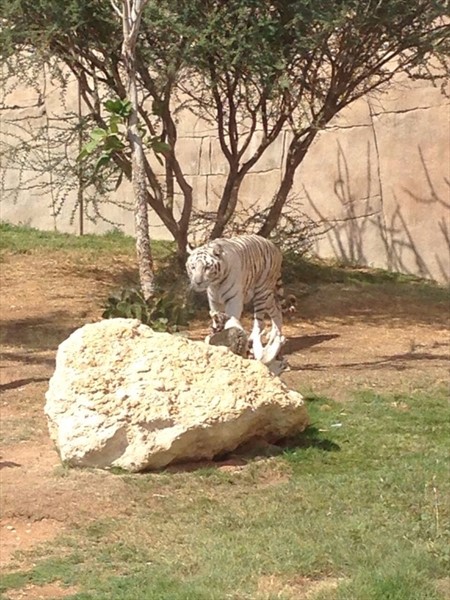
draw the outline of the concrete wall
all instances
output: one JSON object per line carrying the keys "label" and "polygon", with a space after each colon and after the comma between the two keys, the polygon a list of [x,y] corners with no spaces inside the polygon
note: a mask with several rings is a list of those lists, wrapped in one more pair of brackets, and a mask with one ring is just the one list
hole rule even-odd
{"label": "concrete wall", "polygon": [[[313,218],[329,225],[327,233],[317,240],[315,250],[321,257],[333,257],[347,262],[385,268],[446,282],[450,281],[450,107],[449,94],[427,82],[413,81],[403,77],[398,79],[385,94],[363,98],[345,110],[318,136],[297,173],[293,192],[302,202],[302,211]],[[1,160],[2,185],[1,218],[12,223],[25,223],[39,228],[78,232],[78,216],[72,212],[77,190],[73,186],[64,193],[68,201],[61,208],[55,200],[56,194],[42,193],[38,182],[49,181],[50,175],[19,171],[10,161]],[[227,163],[222,157],[215,132],[209,125],[192,114],[185,111],[180,114],[178,150],[181,154],[184,172],[193,187],[197,206],[213,210],[216,206],[225,178]],[[76,86],[71,84],[61,101],[61,91],[47,83],[43,94],[43,83],[36,89],[13,86],[11,90],[5,90],[2,98],[0,144],[16,142],[19,123],[23,132],[76,109]],[[243,183],[240,198],[243,203],[267,203],[279,184],[290,134],[286,130],[267,151]],[[130,187],[123,184],[117,192],[104,200],[121,203],[98,208],[109,220],[86,220],[86,232],[100,232],[111,229],[113,222],[129,233],[133,232]],[[154,216],[152,220],[152,235],[162,238],[170,236]]]}

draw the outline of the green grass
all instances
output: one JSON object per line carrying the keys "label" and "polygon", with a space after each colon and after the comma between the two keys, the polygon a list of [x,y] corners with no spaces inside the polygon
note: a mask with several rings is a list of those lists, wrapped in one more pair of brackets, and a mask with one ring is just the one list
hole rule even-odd
{"label": "green grass", "polygon": [[[45,249],[54,251],[61,250],[79,250],[98,251],[127,254],[133,254],[135,250],[135,242],[133,237],[125,235],[119,230],[115,229],[102,235],[88,234],[81,236],[71,234],[48,231],[41,231],[37,229],[25,226],[18,226],[0,221],[0,252],[27,253],[34,250]],[[172,252],[173,244],[165,241],[153,241],[152,246],[157,258],[163,258]]]}
{"label": "green grass", "polygon": [[[435,390],[427,394],[379,396],[371,392],[357,394],[343,406],[325,398],[310,397],[308,404],[313,426],[278,457],[252,461],[245,469],[232,472],[207,469],[189,473],[165,472],[141,475],[119,475],[129,492],[129,515],[125,518],[101,518],[32,554],[35,567],[26,572],[16,572],[3,576],[0,591],[57,580],[80,590],[71,600],[133,600],[137,599],[210,600],[303,599],[300,581],[315,582],[339,577],[337,588],[321,588],[307,600],[436,600],[445,598],[436,585],[449,574],[450,562],[450,490],[448,453],[450,412],[446,390]],[[280,585],[276,590],[264,588],[261,583],[271,578]]]}
{"label": "green grass", "polygon": [[379,291],[399,297],[406,296],[428,301],[442,303],[448,310],[449,302],[449,290],[448,286],[436,284],[435,282],[410,275],[379,269],[346,265],[333,261],[325,261],[320,259],[299,257],[288,255],[283,258],[283,280],[289,288],[298,281],[310,284],[312,290],[317,289],[326,284],[339,284],[351,287],[370,294],[373,287]]}
{"label": "green grass", "polygon": [[412,275],[390,271],[379,268],[371,268],[354,264],[349,264],[330,259],[326,260],[304,256],[299,256],[292,253],[287,253],[284,257],[284,280],[288,282],[297,279],[307,280],[313,283],[347,283],[351,282],[363,284],[380,284],[385,283],[425,285],[430,283],[428,280]]}

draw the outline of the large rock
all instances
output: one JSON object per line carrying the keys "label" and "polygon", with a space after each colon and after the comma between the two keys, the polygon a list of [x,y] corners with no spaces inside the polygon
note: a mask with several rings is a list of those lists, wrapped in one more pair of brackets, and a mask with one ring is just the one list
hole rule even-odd
{"label": "large rock", "polygon": [[271,442],[303,430],[309,422],[301,394],[291,391],[260,362],[244,359],[231,353],[228,349],[191,341],[183,337],[157,332],[133,319],[112,319],[84,326],[73,333],[58,349],[55,372],[50,382],[45,409],[48,420],[50,434],[58,449],[62,460],[69,465],[101,468],[118,467],[131,471],[139,471],[162,467],[171,463],[210,458],[233,449],[257,436]]}

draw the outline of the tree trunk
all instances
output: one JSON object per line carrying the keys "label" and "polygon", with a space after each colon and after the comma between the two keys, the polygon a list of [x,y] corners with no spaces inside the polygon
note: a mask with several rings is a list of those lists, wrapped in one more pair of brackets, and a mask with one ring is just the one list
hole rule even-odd
{"label": "tree trunk", "polygon": [[140,21],[146,0],[123,0],[123,10],[122,14],[123,26],[123,45],[122,49],[127,76],[128,95],[132,106],[128,124],[128,139],[131,147],[132,165],[132,183],[135,201],[135,222],[136,248],[141,289],[146,302],[154,296],[154,278],[153,263],[150,243],[145,165],[143,145],[138,126],[138,97],[136,77],[135,50]]}
{"label": "tree trunk", "polygon": [[230,169],[217,213],[216,221],[210,235],[210,239],[215,239],[222,236],[224,230],[230,219],[233,215],[235,211],[238,199],[239,191],[245,173],[239,172],[235,169]]}
{"label": "tree trunk", "polygon": [[149,232],[148,207],[146,196],[146,185],[145,174],[143,164],[139,159],[139,151],[141,150],[135,141],[135,149],[132,153],[132,159],[133,169],[132,182],[135,201],[135,220],[136,250],[138,263],[140,283],[144,298],[147,301],[153,297],[154,293],[154,274]]}
{"label": "tree trunk", "polygon": [[279,188],[274,197],[273,202],[265,221],[257,234],[267,238],[276,226],[280,217],[283,208],[287,200],[289,193],[292,188],[295,171],[295,167],[288,164]]}
{"label": "tree trunk", "polygon": [[288,152],[284,174],[279,188],[274,197],[273,202],[265,221],[257,234],[267,238],[276,226],[293,185],[295,173],[306,154],[311,144],[318,132],[317,130],[311,132],[302,140],[294,138],[291,143]]}

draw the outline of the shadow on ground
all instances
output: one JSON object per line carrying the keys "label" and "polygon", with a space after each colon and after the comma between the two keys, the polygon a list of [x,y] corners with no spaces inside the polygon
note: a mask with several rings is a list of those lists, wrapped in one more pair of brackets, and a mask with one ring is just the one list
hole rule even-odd
{"label": "shadow on ground", "polygon": [[193,461],[174,465],[169,465],[160,471],[175,473],[178,472],[191,472],[204,469],[221,469],[225,467],[237,467],[245,465],[256,460],[280,455],[286,452],[297,450],[304,450],[310,448],[315,448],[324,452],[337,452],[341,449],[339,445],[323,436],[321,432],[315,426],[310,426],[304,431],[292,437],[280,440],[275,443],[270,443],[260,438],[256,438],[247,442],[232,452],[217,456],[212,460]]}
{"label": "shadow on ground", "polygon": [[19,388],[28,385],[32,383],[38,383],[48,381],[48,378],[44,377],[45,378],[30,378],[20,379],[4,384],[0,384],[0,392]]}
{"label": "shadow on ground", "polygon": [[[420,352],[413,351],[404,353],[384,356],[376,360],[369,361],[338,362],[331,366],[334,368],[356,370],[365,370],[369,369],[373,370],[387,368],[394,370],[401,371],[409,369],[414,369],[418,361],[448,362],[449,357],[449,353],[444,353]],[[323,371],[331,369],[329,364],[309,363],[308,364],[296,365],[288,367],[290,371]]]}
{"label": "shadow on ground", "polygon": [[307,349],[327,341],[340,337],[338,334],[312,334],[310,335],[291,337],[288,338],[284,346],[282,351],[283,355],[292,354],[301,350]]}
{"label": "shadow on ground", "polygon": [[448,287],[434,285],[428,282],[406,283],[387,282],[383,283],[362,283],[358,281],[334,282],[319,281],[315,283],[300,279],[295,286],[289,286],[289,291],[299,296],[296,289],[302,287],[299,299],[297,312],[289,319],[284,319],[287,325],[290,321],[293,326],[301,326],[303,321],[312,322],[325,319],[332,319],[341,323],[349,324],[355,322],[367,325],[385,325],[389,323],[420,324],[447,326],[449,322],[449,291]]}
{"label": "shadow on ground", "polygon": [[18,463],[11,461],[4,461],[0,460],[0,470],[6,468],[11,468],[20,467],[23,466],[19,463]]}
{"label": "shadow on ground", "polygon": [[[55,357],[48,357],[37,354],[37,355],[32,354],[27,348],[19,352],[13,352],[8,349],[1,353],[1,357],[3,361],[12,362],[22,363],[24,365],[44,365],[54,367],[55,363]],[[0,366],[0,368],[5,368],[6,364]],[[0,340],[2,339],[0,332]],[[6,345],[7,342],[2,342]],[[39,352],[39,349],[35,351]],[[42,349],[46,350],[47,348]],[[0,330],[1,333],[1,327]]]}

